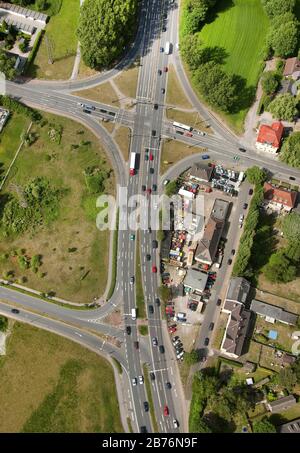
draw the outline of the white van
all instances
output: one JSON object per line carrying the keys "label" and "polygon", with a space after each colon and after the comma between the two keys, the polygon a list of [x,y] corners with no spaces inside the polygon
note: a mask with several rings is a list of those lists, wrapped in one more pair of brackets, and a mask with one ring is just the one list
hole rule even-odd
{"label": "white van", "polygon": [[131,316],[132,320],[136,320],[136,310],[134,307],[131,311]]}
{"label": "white van", "polygon": [[170,43],[171,42],[167,41],[165,47],[165,54],[169,55],[170,53]]}

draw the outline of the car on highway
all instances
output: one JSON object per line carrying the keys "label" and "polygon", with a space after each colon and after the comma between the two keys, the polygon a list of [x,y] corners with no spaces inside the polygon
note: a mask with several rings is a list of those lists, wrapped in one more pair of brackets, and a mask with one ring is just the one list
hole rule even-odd
{"label": "car on highway", "polygon": [[153,240],[152,242],[152,246],[155,250],[158,246],[158,244],[157,240]]}
{"label": "car on highway", "polygon": [[154,157],[152,153],[150,153],[149,157],[150,161],[153,161],[154,159]]}
{"label": "car on highway", "polygon": [[204,341],[204,345],[207,346],[209,345],[209,339],[207,336]]}
{"label": "car on highway", "polygon": [[162,75],[162,72],[159,68],[158,73],[158,75]]}
{"label": "car on highway", "polygon": [[193,137],[193,134],[190,132],[185,132],[184,135],[189,137]]}
{"label": "car on highway", "polygon": [[295,181],[295,177],[291,176],[288,178],[293,181]]}
{"label": "car on highway", "polygon": [[152,273],[157,273],[157,267],[153,265],[152,268]]}
{"label": "car on highway", "polygon": [[130,235],[130,240],[135,240],[135,235],[133,234]]}
{"label": "car on highway", "polygon": [[209,155],[205,154],[203,156],[202,154],[202,159],[205,160],[209,159],[211,157]]}
{"label": "car on highway", "polygon": [[160,47],[160,52],[163,53],[164,52],[164,48],[162,47]]}
{"label": "car on highway", "polygon": [[168,67],[164,67],[164,72],[168,72]]}
{"label": "car on highway", "polygon": [[171,389],[172,387],[171,383],[170,382],[166,382],[165,386],[166,386],[167,389]]}
{"label": "car on highway", "polygon": [[147,427],[145,426],[141,426],[140,429],[140,433],[147,433]]}
{"label": "car on highway", "polygon": [[198,135],[205,136],[206,134],[206,133],[202,131],[198,131]]}
{"label": "car on highway", "polygon": [[144,382],[144,378],[141,374],[139,377],[139,384],[143,384]]}
{"label": "car on highway", "polygon": [[151,233],[152,231],[151,227],[148,227],[148,233]]}
{"label": "car on highway", "polygon": [[143,402],[145,412],[148,412],[149,410],[149,403],[145,401],[144,404]]}
{"label": "car on highway", "polygon": [[155,172],[154,168],[150,167],[149,171],[150,171],[151,174],[154,174],[154,170]]}
{"label": "car on highway", "polygon": [[159,298],[155,298],[155,304],[158,306],[160,306],[160,299]]}
{"label": "car on highway", "polygon": [[146,256],[147,261],[150,261],[151,260],[151,256],[152,255],[148,254]]}
{"label": "car on highway", "polygon": [[149,194],[151,194],[152,191],[151,188],[147,188],[146,192]]}
{"label": "car on highway", "polygon": [[161,93],[164,94],[165,94],[165,88],[161,88]]}
{"label": "car on highway", "polygon": [[11,308],[11,312],[15,314],[19,314],[21,312],[17,309],[13,308],[12,310]]}
{"label": "car on highway", "polygon": [[167,405],[164,406],[164,412],[163,410],[164,416],[168,416],[169,414],[169,409]]}
{"label": "car on highway", "polygon": [[135,349],[139,349],[139,342],[138,341],[134,341],[134,345]]}
{"label": "car on highway", "polygon": [[231,265],[232,264],[232,260],[230,257],[227,262],[228,265]]}
{"label": "car on highway", "polygon": [[153,337],[152,340],[152,344],[153,346],[157,346],[158,345],[158,341],[156,337]]}
{"label": "car on highway", "polygon": [[150,315],[151,314],[153,314],[154,313],[154,309],[153,305],[149,305],[148,307]]}
{"label": "car on highway", "polygon": [[150,372],[150,378],[151,380],[155,380],[155,373],[154,372]]}
{"label": "car on highway", "polygon": [[135,377],[133,378],[132,379],[132,385],[135,386],[137,385],[137,378]]}
{"label": "car on highway", "polygon": [[163,345],[160,345],[159,348],[160,353],[162,353],[162,355],[165,351],[165,349]]}
{"label": "car on highway", "polygon": [[152,190],[155,191],[157,190],[157,185],[155,184],[152,185]]}
{"label": "car on highway", "polygon": [[145,191],[146,190],[146,186],[144,185],[142,185],[142,191]]}
{"label": "car on highway", "polygon": [[148,154],[145,154],[145,161],[148,161],[149,159],[149,158]]}
{"label": "car on highway", "polygon": [[239,148],[239,152],[240,151],[245,153],[246,151],[246,149],[244,148]]}
{"label": "car on highway", "polygon": [[169,179],[165,179],[163,182],[163,185],[165,186],[171,181]]}
{"label": "car on highway", "polygon": [[155,137],[156,135],[156,130],[152,130],[152,136]]}
{"label": "car on highway", "polygon": [[134,283],[134,276],[130,277],[130,284],[133,285]]}
{"label": "car on highway", "polygon": [[209,329],[211,332],[214,328],[214,324],[212,321],[209,325]]}
{"label": "car on highway", "polygon": [[167,19],[167,13],[164,13],[163,16],[164,19]]}
{"label": "car on highway", "polygon": [[159,107],[157,103],[155,104],[154,105],[154,109],[157,110],[158,110],[158,106]]}
{"label": "car on highway", "polygon": [[153,204],[153,208],[155,211],[158,207],[158,205],[155,201]]}
{"label": "car on highway", "polygon": [[129,336],[131,333],[131,328],[132,327],[128,326],[126,328],[126,332]]}
{"label": "car on highway", "polygon": [[173,419],[173,424],[174,428],[178,428],[179,426],[179,424],[177,420],[175,419]]}
{"label": "car on highway", "polygon": [[235,255],[235,249],[232,249],[231,252],[232,255]]}
{"label": "car on highway", "polygon": [[247,209],[248,205],[249,204],[245,203],[243,205],[243,209]]}
{"label": "car on highway", "polygon": [[253,194],[253,190],[254,189],[250,188],[248,194],[251,195]]}

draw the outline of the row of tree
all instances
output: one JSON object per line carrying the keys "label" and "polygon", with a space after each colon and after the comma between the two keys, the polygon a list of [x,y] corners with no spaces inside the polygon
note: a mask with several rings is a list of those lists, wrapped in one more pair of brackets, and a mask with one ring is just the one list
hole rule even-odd
{"label": "row of tree", "polygon": [[299,40],[300,25],[295,13],[296,0],[261,0],[264,8],[271,21],[271,26],[266,39],[267,52],[269,55],[273,54],[276,56],[285,58],[294,55],[298,48]]}
{"label": "row of tree", "polygon": [[290,165],[297,168],[300,168],[300,132],[295,132],[289,136],[284,142],[280,153],[280,159]]}

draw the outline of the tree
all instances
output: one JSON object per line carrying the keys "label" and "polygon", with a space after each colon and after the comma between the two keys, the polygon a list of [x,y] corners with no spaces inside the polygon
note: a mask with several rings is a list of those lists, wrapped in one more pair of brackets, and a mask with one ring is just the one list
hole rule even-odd
{"label": "tree", "polygon": [[0,330],[1,332],[5,332],[7,330],[8,324],[8,319],[5,317],[1,315],[0,316]]}
{"label": "tree", "polygon": [[267,40],[268,45],[273,49],[275,56],[286,58],[293,55],[296,51],[297,46],[299,38],[299,26],[298,22],[294,21],[290,21],[288,22],[282,22],[279,27],[272,27],[268,35]]}
{"label": "tree", "polygon": [[295,241],[300,241],[300,215],[294,212],[293,212],[288,215],[284,217],[283,218],[281,224],[282,231],[284,235],[284,237],[290,241],[294,242]]}
{"label": "tree", "polygon": [[169,182],[165,189],[165,191],[166,195],[170,197],[170,196],[175,195],[178,191],[178,187],[176,179],[175,181],[173,181]]}
{"label": "tree", "polygon": [[254,167],[248,168],[246,173],[247,179],[251,184],[260,185],[265,181],[267,177],[266,172],[262,169],[256,166],[252,166]]}
{"label": "tree", "polygon": [[196,69],[203,63],[202,56],[201,42],[199,34],[188,34],[183,37],[181,44],[181,54],[184,60],[187,62],[191,69]]}
{"label": "tree", "polygon": [[298,113],[297,105],[298,101],[292,95],[287,93],[287,94],[278,95],[269,105],[268,109],[276,119],[290,121],[294,120]]}
{"label": "tree", "polygon": [[285,140],[284,141],[280,155],[280,159],[285,162],[294,167],[296,167],[300,168],[300,132],[296,132],[292,134]]}
{"label": "tree", "polygon": [[263,419],[256,421],[253,422],[253,432],[256,433],[276,433],[276,429],[274,425],[271,423],[267,417],[264,417]]}
{"label": "tree", "polygon": [[201,66],[195,73],[195,80],[203,96],[214,106],[226,112],[228,112],[232,110],[238,98],[236,88],[234,77],[225,73],[221,67],[221,66],[211,61]]}
{"label": "tree", "polygon": [[287,12],[291,12],[294,10],[295,6],[295,0],[262,0],[262,3],[268,16],[271,18],[281,15]]}
{"label": "tree", "polygon": [[284,252],[288,259],[289,258],[294,264],[298,264],[300,261],[300,241],[296,239],[297,240],[293,240],[289,241],[289,243]]}
{"label": "tree", "polygon": [[295,279],[297,269],[284,254],[284,250],[279,250],[271,255],[269,262],[264,266],[263,271],[265,276],[269,281],[274,283],[281,282],[286,283],[291,281]]}
{"label": "tree", "polygon": [[262,78],[262,85],[263,89],[266,94],[272,94],[276,92],[278,88],[280,81],[281,78],[276,71],[267,71],[263,73]]}
{"label": "tree", "polygon": [[39,12],[40,11],[44,11],[47,7],[47,0],[36,0],[36,6]]}
{"label": "tree", "polygon": [[192,365],[198,363],[199,361],[199,351],[197,350],[192,350],[190,353],[186,352],[184,356],[184,360],[188,365]]}
{"label": "tree", "polygon": [[6,79],[11,80],[15,77],[16,73],[15,67],[16,61],[16,57],[12,56],[10,56],[2,49],[0,49],[0,71],[5,74]]}
{"label": "tree", "polygon": [[135,29],[138,7],[138,0],[85,0],[82,6],[77,34],[81,45],[83,59],[86,65],[92,68],[103,67],[109,65],[118,58],[132,37]]}
{"label": "tree", "polygon": [[297,377],[292,368],[291,367],[287,367],[282,369],[281,369],[277,376],[277,381],[278,385],[279,385],[286,389],[290,392],[292,392],[297,382]]}

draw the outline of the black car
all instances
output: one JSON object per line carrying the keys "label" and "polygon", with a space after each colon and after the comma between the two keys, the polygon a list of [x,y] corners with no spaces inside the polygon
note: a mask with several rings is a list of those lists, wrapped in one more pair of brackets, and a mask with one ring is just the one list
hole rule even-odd
{"label": "black car", "polygon": [[155,137],[156,135],[156,130],[152,130],[152,136]]}
{"label": "black car", "polygon": [[214,327],[214,323],[212,321],[209,326],[209,330],[212,331]]}
{"label": "black car", "polygon": [[235,249],[232,249],[231,252],[232,255],[235,255]]}
{"label": "black car", "polygon": [[145,191],[146,190],[146,186],[144,185],[142,185],[142,191]]}
{"label": "black car", "polygon": [[291,176],[290,175],[289,179],[295,181],[295,177]]}
{"label": "black car", "polygon": [[145,412],[148,412],[149,410],[149,403],[146,401],[143,403]]}
{"label": "black car", "polygon": [[165,349],[163,345],[160,345],[159,348],[160,353],[162,353],[162,355],[165,351]]}
{"label": "black car", "polygon": [[160,306],[160,299],[158,298],[155,299],[155,304],[158,306]]}
{"label": "black car", "polygon": [[163,33],[164,32],[166,32],[166,27],[164,25],[162,28]]}
{"label": "black car", "polygon": [[232,264],[232,259],[228,259],[227,264],[230,265]]}
{"label": "black car", "polygon": [[151,256],[152,255],[148,254],[146,256],[147,261],[150,261],[151,260]]}
{"label": "black car", "polygon": [[160,76],[162,73],[162,72],[159,68],[158,73]]}
{"label": "black car", "polygon": [[247,209],[248,205],[249,204],[245,203],[243,205],[243,209]]}
{"label": "black car", "polygon": [[167,19],[167,13],[164,13],[163,16],[164,19]]}
{"label": "black car", "polygon": [[165,94],[165,88],[162,88],[161,91],[162,94]]}
{"label": "black car", "polygon": [[140,433],[147,433],[147,429],[146,426],[141,426],[140,429]]}
{"label": "black car", "polygon": [[209,345],[209,339],[207,336],[204,341],[204,345],[207,346]]}
{"label": "black car", "polygon": [[246,149],[243,148],[239,148],[239,151],[244,152],[246,152]]}
{"label": "black car", "polygon": [[21,312],[17,309],[13,308],[12,310],[11,308],[11,312],[15,314],[19,314]]}
{"label": "black car", "polygon": [[155,171],[153,167],[149,167],[151,168],[149,170],[151,174],[154,174],[154,170]]}
{"label": "black car", "polygon": [[153,305],[149,305],[149,313],[152,314],[154,313],[154,310]]}
{"label": "black car", "polygon": [[157,110],[158,108],[158,104],[154,104],[154,109]]}
{"label": "black car", "polygon": [[152,190],[155,191],[157,190],[157,185],[155,184],[152,185]]}
{"label": "black car", "polygon": [[128,326],[126,328],[126,332],[129,336],[131,333],[131,328],[132,327]]}
{"label": "black car", "polygon": [[151,233],[152,231],[151,227],[148,227],[148,233]]}
{"label": "black car", "polygon": [[154,372],[150,372],[150,378],[151,380],[155,380],[155,373]]}
{"label": "black car", "polygon": [[172,386],[170,382],[166,382],[166,387],[167,389],[171,389]]}
{"label": "black car", "polygon": [[220,306],[222,302],[223,301],[219,298],[218,300],[217,298],[217,306]]}
{"label": "black car", "polygon": [[250,188],[248,194],[251,195],[253,194],[253,190],[254,189]]}
{"label": "black car", "polygon": [[152,246],[155,250],[158,246],[158,242],[155,240],[153,240],[152,242]]}

